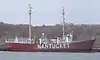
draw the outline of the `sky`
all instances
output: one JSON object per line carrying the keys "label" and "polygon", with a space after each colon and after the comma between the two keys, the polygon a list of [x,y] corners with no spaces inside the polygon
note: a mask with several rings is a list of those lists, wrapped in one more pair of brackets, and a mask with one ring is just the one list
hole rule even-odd
{"label": "sky", "polygon": [[50,25],[55,24],[60,24],[62,21],[62,10],[61,12],[63,5],[65,9],[65,13],[66,13],[65,15],[66,23],[82,24],[100,24],[100,0],[0,0],[0,21],[3,22],[11,24],[28,24],[29,22],[28,9],[28,5],[31,4],[33,8],[32,11],[32,25],[41,25],[46,24]]}

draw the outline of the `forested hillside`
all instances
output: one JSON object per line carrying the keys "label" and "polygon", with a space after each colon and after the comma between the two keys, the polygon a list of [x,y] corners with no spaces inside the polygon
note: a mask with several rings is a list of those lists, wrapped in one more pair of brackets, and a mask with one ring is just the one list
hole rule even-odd
{"label": "forested hillside", "polygon": [[[100,25],[94,25],[96,24],[92,25],[94,24],[89,25],[85,24],[79,24],[81,25],[77,24],[76,25],[71,23],[70,24],[66,23],[65,28],[65,34],[70,33],[72,30],[74,33],[74,40],[79,40],[88,39],[92,36],[94,36],[99,37],[100,35]],[[19,36],[28,37],[28,25],[22,24],[17,25],[9,24],[1,22],[0,23],[0,37],[6,36],[11,37]],[[32,26],[32,37],[36,36],[39,37],[40,37],[42,32],[46,33],[45,34],[48,38],[53,37],[51,38],[59,36],[57,37],[60,37],[62,36],[62,25],[58,24],[57,24],[53,26],[45,26],[47,25],[39,26]]]}

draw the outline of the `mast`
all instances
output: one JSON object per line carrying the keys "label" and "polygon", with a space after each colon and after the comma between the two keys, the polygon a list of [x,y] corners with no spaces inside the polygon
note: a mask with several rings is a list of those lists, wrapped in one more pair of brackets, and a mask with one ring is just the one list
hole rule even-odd
{"label": "mast", "polygon": [[64,14],[65,16],[64,8],[63,6],[62,10],[62,14],[63,26],[63,39],[65,39],[65,18]]}
{"label": "mast", "polygon": [[31,20],[32,8],[30,3],[29,5],[29,9],[28,7],[29,11],[29,38],[31,41]]}

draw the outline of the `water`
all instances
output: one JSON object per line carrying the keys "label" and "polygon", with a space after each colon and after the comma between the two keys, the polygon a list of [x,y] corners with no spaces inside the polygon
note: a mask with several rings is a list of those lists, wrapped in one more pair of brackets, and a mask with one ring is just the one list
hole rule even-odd
{"label": "water", "polygon": [[44,52],[2,52],[1,50],[0,55],[0,60],[100,60],[100,53],[60,53],[54,52],[56,53]]}

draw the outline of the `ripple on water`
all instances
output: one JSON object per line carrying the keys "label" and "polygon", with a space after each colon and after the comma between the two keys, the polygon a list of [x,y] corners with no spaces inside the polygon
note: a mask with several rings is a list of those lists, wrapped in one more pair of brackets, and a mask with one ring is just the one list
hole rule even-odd
{"label": "ripple on water", "polygon": [[58,52],[60,53],[54,52],[55,53],[47,52],[5,52],[1,51],[0,54],[0,60],[100,60],[100,53],[62,53]]}

